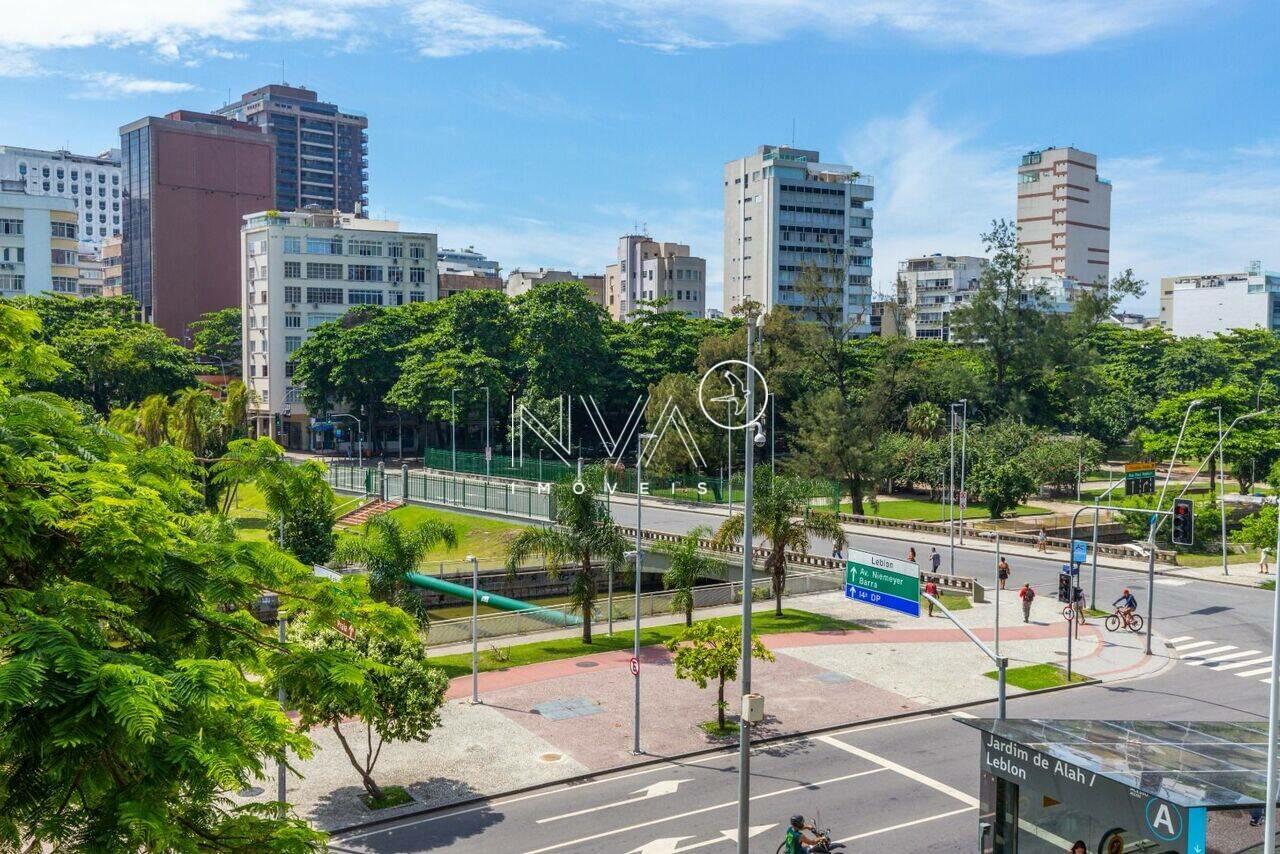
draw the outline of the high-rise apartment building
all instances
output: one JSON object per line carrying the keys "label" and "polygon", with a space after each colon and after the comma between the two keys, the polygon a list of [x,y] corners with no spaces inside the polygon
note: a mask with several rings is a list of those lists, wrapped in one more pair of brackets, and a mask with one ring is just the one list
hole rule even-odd
{"label": "high-rise apartment building", "polygon": [[606,308],[615,320],[632,320],[643,301],[664,300],[669,301],[657,310],[680,312],[692,317],[701,317],[705,314],[706,260],[691,255],[689,245],[655,241],[646,235],[626,235],[619,239],[617,251],[618,263],[606,266],[605,277]]}
{"label": "high-rise apartment building", "polygon": [[500,276],[500,267],[499,262],[489,259],[483,254],[477,251],[472,247],[458,250],[441,248],[438,252],[439,269],[441,274],[471,274],[494,277]]}
{"label": "high-rise apartment building", "polygon": [[830,287],[838,289],[843,318],[853,334],[870,334],[872,242],[872,180],[845,165],[822,163],[819,152],[783,146],[763,145],[752,155],[727,163],[724,170],[724,308],[728,314],[745,298],[760,302],[767,311],[781,306],[807,317],[813,310],[795,286],[805,268],[817,269]]}
{"label": "high-rise apartment building", "polygon": [[105,297],[122,296],[122,237],[114,236],[105,239],[102,243],[100,255],[104,265],[102,295]]}
{"label": "high-rise apartment building", "polygon": [[50,195],[26,194],[22,180],[0,180],[0,297],[35,296],[55,293],[74,295],[79,292],[78,214],[69,199]]}
{"label": "high-rise apartment building", "polygon": [[1280,273],[1265,271],[1260,262],[1254,262],[1246,271],[1197,274],[1162,278],[1159,320],[1160,327],[1178,336],[1208,336],[1240,328],[1260,328],[1280,332]]}
{"label": "high-rise apartment building", "polygon": [[1027,273],[1030,278],[1066,280],[1085,285],[1109,281],[1111,183],[1098,175],[1096,155],[1068,147],[1033,151],[1024,155],[1018,168],[1017,211],[1019,242],[1027,258]]}
{"label": "high-rise apartment building", "polygon": [[169,336],[182,340],[188,336],[190,324],[205,313],[240,305],[240,270],[238,246],[243,216],[273,207],[273,146],[257,127],[220,116],[178,110],[164,118],[146,117],[120,128],[125,208],[122,254],[122,292],[139,303],[142,319],[160,326]]}
{"label": "high-rise apartment building", "polygon": [[897,302],[903,309],[903,328],[897,330],[899,334],[918,339],[951,340],[950,325],[950,312],[968,301],[977,290],[979,281],[988,262],[985,258],[970,256],[948,256],[935,254],[900,261],[897,283]]}
{"label": "high-rise apartment building", "polygon": [[587,291],[589,299],[595,304],[603,306],[605,302],[605,278],[601,275],[577,275],[570,271],[543,267],[533,270],[513,269],[506,279],[506,292],[509,297],[517,297],[542,284],[560,282],[577,282],[583,284]]}
{"label": "high-rise apartment building", "polygon": [[318,101],[317,92],[301,87],[270,84],[244,94],[240,100],[213,111],[218,115],[258,126],[270,139],[275,149],[275,208],[284,211],[302,210],[311,206],[364,216],[368,206],[368,120],[362,113],[339,109],[335,104]]}
{"label": "high-rise apartment building", "polygon": [[78,213],[78,238],[82,244],[99,245],[104,238],[121,233],[122,222],[120,150],[112,149],[96,156],[79,155],[63,150],[52,151],[0,145],[0,179],[21,181],[26,193],[33,196],[51,196],[70,200]]}
{"label": "high-rise apartment building", "polygon": [[261,211],[244,217],[234,260],[241,271],[243,378],[254,399],[249,411],[259,436],[271,436],[287,448],[310,448],[312,443],[311,428],[298,386],[294,383],[292,355],[318,325],[339,319],[355,305],[394,306],[437,299],[437,238],[435,234],[401,232],[397,222],[365,219],[341,212],[289,212]]}

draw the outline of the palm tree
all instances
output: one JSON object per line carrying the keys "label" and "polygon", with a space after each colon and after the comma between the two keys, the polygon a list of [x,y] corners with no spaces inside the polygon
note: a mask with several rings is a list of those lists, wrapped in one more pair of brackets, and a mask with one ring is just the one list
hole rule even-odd
{"label": "palm tree", "polygon": [[563,481],[551,486],[554,525],[540,528],[525,528],[510,543],[507,564],[508,575],[513,576],[526,559],[539,553],[543,556],[548,574],[554,579],[559,577],[562,565],[574,562],[579,568],[569,587],[570,605],[581,613],[583,625],[583,644],[592,643],[591,621],[597,591],[598,569],[594,562],[603,562],[605,571],[614,573],[624,565],[626,544],[609,511],[596,497],[603,484],[603,470],[597,466],[584,471],[575,490],[575,482]]}
{"label": "palm tree", "polygon": [[221,513],[226,516],[230,511],[240,485],[257,480],[259,476],[271,471],[276,467],[288,464],[284,461],[282,449],[268,437],[260,437],[256,439],[242,439],[231,442],[226,453],[214,464],[212,471],[213,480],[218,486],[227,488],[223,498]]}
{"label": "palm tree", "polygon": [[408,585],[405,576],[417,570],[428,552],[443,544],[451,548],[457,545],[457,532],[453,525],[435,520],[427,520],[411,528],[405,525],[393,514],[374,516],[366,524],[363,536],[342,540],[333,557],[337,565],[362,564],[368,573],[370,591],[376,599],[397,605],[425,624],[427,615],[425,603]]}
{"label": "palm tree", "polygon": [[134,430],[146,447],[155,447],[169,440],[169,423],[171,411],[167,398],[160,394],[153,394],[144,399],[137,411],[137,418]]}
{"label": "palm tree", "polygon": [[[803,479],[773,475],[768,468],[756,469],[753,493],[754,503],[752,526],[754,535],[768,540],[770,551],[765,564],[771,576],[777,616],[782,617],[782,600],[786,579],[786,551],[807,553],[812,536],[828,538],[843,547],[846,542],[845,534],[834,514],[810,511],[809,503],[816,491],[811,483]],[[743,539],[744,521],[742,514],[736,514],[721,525],[713,540],[714,545],[722,549]],[[750,591],[744,589],[743,596],[751,596]]]}
{"label": "palm tree", "polygon": [[922,438],[929,438],[937,435],[943,425],[944,414],[942,408],[934,403],[927,401],[910,406],[907,411],[906,423],[909,430],[914,434]]}
{"label": "palm tree", "polygon": [[694,589],[698,578],[721,574],[719,563],[701,550],[699,540],[711,536],[711,528],[700,526],[689,531],[674,543],[660,543],[654,546],[655,551],[668,557],[671,563],[663,577],[664,588],[674,591],[671,604],[673,611],[684,611],[687,626],[691,628],[694,605]]}

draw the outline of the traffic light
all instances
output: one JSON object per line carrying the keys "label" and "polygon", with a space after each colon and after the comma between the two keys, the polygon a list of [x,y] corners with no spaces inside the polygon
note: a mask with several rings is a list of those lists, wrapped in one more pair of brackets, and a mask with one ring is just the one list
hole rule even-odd
{"label": "traffic light", "polygon": [[1172,530],[1172,542],[1176,545],[1193,546],[1194,519],[1193,502],[1189,499],[1174,499]]}
{"label": "traffic light", "polygon": [[282,419],[280,413],[274,413],[274,431],[276,435],[280,435],[282,432]]}

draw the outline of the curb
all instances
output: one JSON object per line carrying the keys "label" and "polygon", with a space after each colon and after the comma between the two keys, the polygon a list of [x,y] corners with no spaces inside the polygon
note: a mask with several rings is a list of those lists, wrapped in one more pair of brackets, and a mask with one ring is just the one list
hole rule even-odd
{"label": "curb", "polygon": [[[736,744],[715,746],[666,756],[656,756],[641,761],[563,778],[555,781],[526,786],[486,795],[481,795],[437,806],[425,806],[420,809],[349,825],[327,831],[331,838],[344,834],[373,829],[409,818],[416,818],[481,803],[533,792],[555,786],[573,785],[620,772],[719,753],[738,749]],[[897,713],[826,726],[808,730],[776,735],[750,741],[753,748],[783,741],[798,740],[826,733],[867,725],[941,714],[998,702],[998,695],[990,698]],[[1007,699],[1012,700],[1102,684],[1100,680],[1088,678],[1084,681],[1023,692]]]}

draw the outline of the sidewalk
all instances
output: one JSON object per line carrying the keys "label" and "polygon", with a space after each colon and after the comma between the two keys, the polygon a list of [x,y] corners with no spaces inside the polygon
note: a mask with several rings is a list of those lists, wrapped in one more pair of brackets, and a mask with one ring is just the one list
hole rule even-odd
{"label": "sidewalk", "polygon": [[[419,803],[377,813],[379,817],[535,784],[735,742],[735,736],[715,739],[698,725],[715,717],[715,690],[675,679],[668,651],[662,647],[646,647],[640,654],[641,757],[631,755],[635,679],[629,669],[630,651],[610,652],[480,674],[481,705],[470,704],[470,675],[452,680],[439,726],[427,743],[388,744],[374,772],[379,784],[404,785]],[[994,698],[997,683],[983,674],[995,666],[943,616],[914,618],[846,600],[836,592],[789,598],[786,606],[856,621],[869,629],[765,635],[763,641],[776,657],[774,662],[753,662],[752,689],[765,695],[765,721],[756,729],[760,736],[782,735],[904,712]],[[359,803],[359,781],[331,731],[314,731],[318,754],[299,768],[304,778],[289,777],[289,795],[301,813],[322,827],[338,827],[374,817]],[[1025,624],[1013,589],[1000,593],[1000,653],[1009,657],[1011,668],[1030,663],[1066,661],[1067,625],[1053,596],[1037,597],[1030,622]],[[1149,675],[1169,664],[1161,642],[1152,658],[1143,655],[1143,637],[1129,633],[1110,635],[1095,623],[1081,628],[1072,650],[1074,671],[1108,681]],[[993,601],[955,614],[989,645],[994,645],[996,608]],[[731,716],[736,710],[741,687],[731,682],[724,690]],[[363,744],[363,726],[351,723],[348,737]],[[276,788],[268,779],[256,798],[271,798]],[[614,625],[617,632],[630,633],[630,623]]]}

